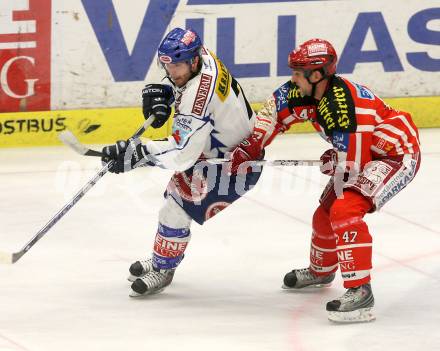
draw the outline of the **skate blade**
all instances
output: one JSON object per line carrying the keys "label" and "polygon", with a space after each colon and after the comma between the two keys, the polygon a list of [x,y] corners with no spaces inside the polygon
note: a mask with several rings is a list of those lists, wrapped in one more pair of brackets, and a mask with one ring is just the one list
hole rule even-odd
{"label": "skate blade", "polygon": [[289,287],[284,284],[281,287],[282,289],[287,290],[295,290],[311,288],[312,289],[318,288],[329,287],[333,284],[331,283],[328,283],[324,284],[318,284],[310,285],[299,287]]}
{"label": "skate blade", "polygon": [[131,273],[127,278],[127,279],[129,282],[133,282],[137,279],[139,279],[145,276],[146,274],[146,273],[140,276],[131,275]]}
{"label": "skate blade", "polygon": [[371,307],[369,308],[364,308],[353,311],[346,312],[332,311],[328,311],[328,318],[331,322],[340,323],[357,323],[370,322],[375,320],[376,318],[373,313]]}
{"label": "skate blade", "polygon": [[134,298],[139,298],[146,297],[148,296],[157,294],[163,291],[166,288],[162,288],[158,289],[150,290],[144,293],[145,294],[140,294],[136,292],[133,290],[130,291],[129,296],[129,297]]}

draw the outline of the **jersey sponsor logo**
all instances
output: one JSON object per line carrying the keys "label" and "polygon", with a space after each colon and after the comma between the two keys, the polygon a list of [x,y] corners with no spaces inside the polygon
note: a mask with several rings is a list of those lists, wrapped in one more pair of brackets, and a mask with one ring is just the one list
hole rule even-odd
{"label": "jersey sponsor logo", "polygon": [[380,208],[393,197],[410,183],[414,177],[417,166],[417,161],[414,159],[412,159],[409,166],[405,170],[400,169],[397,173],[392,176],[389,181],[387,181],[384,187],[380,192],[380,193],[375,200],[377,208]]}
{"label": "jersey sponsor logo", "polygon": [[379,138],[376,143],[376,147],[380,149],[383,149],[386,143],[386,141],[384,139],[380,138]]}
{"label": "jersey sponsor logo", "polygon": [[172,136],[175,140],[178,145],[182,145],[186,139],[188,135],[192,132],[191,124],[192,120],[189,118],[179,116],[179,117],[174,120],[173,128],[172,132]]}
{"label": "jersey sponsor logo", "polygon": [[172,132],[172,136],[176,142],[179,146],[183,144],[187,137],[190,132],[190,131],[176,127],[174,127]]}
{"label": "jersey sponsor logo", "polygon": [[[340,263],[341,273],[342,278],[346,280],[351,279],[351,280],[356,278],[356,272],[352,270],[356,269],[354,262],[346,262]],[[348,273],[342,272],[344,271],[348,271]]]}
{"label": "jersey sponsor logo", "polygon": [[296,86],[295,86],[291,89],[290,90],[288,95],[288,99],[292,99],[296,98],[297,99],[301,98],[301,94],[300,89]]}
{"label": "jersey sponsor logo", "polygon": [[[379,149],[383,150],[387,152],[391,151],[394,147],[394,145],[390,142],[387,141],[382,138],[377,138],[376,143],[375,141],[375,146]],[[374,142],[374,137],[373,140]]]}
{"label": "jersey sponsor logo", "polygon": [[356,89],[357,95],[359,98],[363,99],[374,100],[374,95],[370,90],[365,87],[355,83],[353,83]]}
{"label": "jersey sponsor logo", "polygon": [[347,249],[345,250],[340,250],[337,252],[338,260],[342,274],[343,278],[345,279],[354,278],[356,275],[355,271],[356,269],[355,263],[353,255],[353,251],[351,249]]}
{"label": "jersey sponsor logo", "polygon": [[346,152],[348,151],[349,137],[349,133],[339,132],[335,132],[333,133],[332,142],[333,146],[339,150],[337,151]]}
{"label": "jersey sponsor logo", "polygon": [[325,129],[327,130],[331,130],[335,128],[336,124],[329,106],[330,104],[328,98],[324,96],[319,102],[317,109],[318,112],[322,118],[325,125]]}
{"label": "jersey sponsor logo", "polygon": [[212,76],[202,73],[199,86],[197,91],[192,110],[192,113],[202,116],[203,112],[209,93],[211,85],[212,80]]}
{"label": "jersey sponsor logo", "polygon": [[164,237],[157,233],[155,240],[154,247],[154,252],[164,257],[170,257],[172,258],[181,256],[184,252],[188,243],[186,242],[177,242],[168,240]]}
{"label": "jersey sponsor logo", "polygon": [[363,190],[363,194],[365,194],[365,192],[369,195],[367,196],[371,196],[374,189],[375,190],[376,189],[376,185],[375,181],[379,181],[377,179],[374,181],[362,175],[359,175],[357,179],[355,184],[354,185],[355,188],[358,188]]}
{"label": "jersey sponsor logo", "polygon": [[372,180],[372,182],[378,185],[382,183],[392,171],[393,169],[391,166],[383,162],[378,161],[380,162],[376,163],[373,167],[367,167],[362,174]]}
{"label": "jersey sponsor logo", "polygon": [[319,250],[312,246],[311,245],[310,252],[310,259],[311,263],[319,267],[323,265],[324,253],[324,252]]}
{"label": "jersey sponsor logo", "polygon": [[363,172],[357,177],[355,182],[352,186],[356,189],[359,189],[361,193],[369,198],[371,198],[386,182],[393,170],[391,166],[386,163],[379,161],[372,161],[365,167]]}
{"label": "jersey sponsor logo", "polygon": [[355,131],[356,127],[356,123],[354,109],[354,105],[349,91],[345,86],[341,86],[341,82],[336,81],[336,84],[332,85],[328,92],[319,102],[317,108],[319,124],[325,129],[327,136],[331,130]]}
{"label": "jersey sponsor logo", "polygon": [[190,127],[192,123],[192,119],[188,117],[182,116],[177,116],[179,117],[175,119],[174,124],[180,128],[185,130],[188,131],[192,131],[192,128]]}
{"label": "jersey sponsor logo", "polygon": [[334,100],[333,100],[336,104],[337,109],[336,112],[338,125],[343,128],[346,129],[350,126],[350,119],[348,115],[349,112],[348,109],[346,93],[344,92],[344,88],[336,86],[333,86],[332,90],[334,95]]}
{"label": "jersey sponsor logo", "polygon": [[211,218],[217,214],[230,205],[230,203],[222,201],[218,202],[216,202],[210,205],[207,209],[205,213],[205,220],[207,220]]}
{"label": "jersey sponsor logo", "polygon": [[215,55],[211,53],[217,65],[218,69],[218,75],[215,90],[216,93],[222,102],[224,102],[228,96],[230,92],[231,82],[232,77],[224,64]]}

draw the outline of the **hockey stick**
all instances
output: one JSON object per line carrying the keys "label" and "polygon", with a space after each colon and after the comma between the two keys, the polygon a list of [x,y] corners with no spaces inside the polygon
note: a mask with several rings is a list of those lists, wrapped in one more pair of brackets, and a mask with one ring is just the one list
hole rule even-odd
{"label": "hockey stick", "polygon": [[[115,161],[112,160],[104,166],[93,178],[86,183],[64,207],[53,216],[51,220],[42,228],[36,234],[21,250],[13,253],[0,252],[0,263],[7,263],[12,264],[16,262],[37,242],[70,210],[108,171]],[[154,120],[154,117],[149,117],[144,123],[136,132],[132,137],[139,137],[151,124]]]}
{"label": "hockey stick", "polygon": [[[81,143],[71,131],[67,130],[59,134],[59,138],[65,145],[70,147],[76,152],[82,155],[91,156],[96,156],[101,157],[102,153],[98,151],[90,149]],[[252,165],[277,166],[319,166],[323,163],[318,160],[266,160],[248,161],[250,166]],[[216,158],[214,159],[206,159],[205,161],[211,164],[219,164],[228,162],[231,160],[227,159]]]}
{"label": "hockey stick", "polygon": [[61,132],[58,136],[61,141],[67,146],[71,148],[76,152],[82,155],[89,156],[93,156],[102,157],[103,155],[101,152],[94,150],[88,148],[82,144],[80,142],[76,137],[70,130],[66,129],[65,131]]}
{"label": "hockey stick", "polygon": [[76,152],[82,155],[89,156],[93,156],[102,157],[103,155],[101,152],[94,150],[88,148],[82,144],[80,142],[76,137],[70,130],[66,129],[66,130],[58,134],[59,139],[67,146],[71,148]]}
{"label": "hockey stick", "polygon": [[[277,160],[264,160],[246,161],[249,166],[257,165],[258,166],[319,166],[323,163],[319,160],[298,160],[282,159]],[[219,164],[229,162],[231,161],[228,159],[221,159],[217,158],[215,159],[206,159],[205,161],[212,164]]]}

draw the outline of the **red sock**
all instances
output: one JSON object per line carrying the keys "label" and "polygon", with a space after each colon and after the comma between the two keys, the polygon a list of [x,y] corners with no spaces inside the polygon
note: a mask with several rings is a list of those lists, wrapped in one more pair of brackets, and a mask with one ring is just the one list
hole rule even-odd
{"label": "red sock", "polygon": [[364,215],[370,210],[371,206],[370,202],[362,194],[349,190],[345,190],[343,194],[343,198],[336,199],[330,210],[330,221],[334,232],[337,236],[337,256],[345,288],[355,287],[370,282],[370,270],[372,267],[372,238],[369,232],[367,224],[363,220]]}
{"label": "red sock", "polygon": [[337,238],[331,226],[329,216],[325,209],[320,205],[316,210],[313,217],[313,229],[310,252],[310,270],[317,275],[327,275],[336,271],[338,267],[338,261],[336,253],[336,242]]}

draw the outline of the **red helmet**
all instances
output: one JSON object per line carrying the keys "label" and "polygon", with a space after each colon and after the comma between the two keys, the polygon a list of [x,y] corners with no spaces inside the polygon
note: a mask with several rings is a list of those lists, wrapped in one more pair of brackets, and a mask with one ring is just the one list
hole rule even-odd
{"label": "red helmet", "polygon": [[337,54],[333,46],[326,40],[314,38],[305,42],[295,49],[289,54],[288,61],[289,68],[306,71],[306,75],[310,75],[313,70],[322,70],[324,76],[330,76],[336,73]]}

